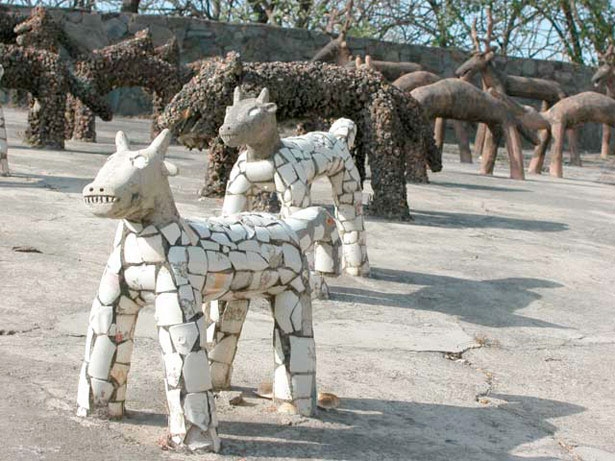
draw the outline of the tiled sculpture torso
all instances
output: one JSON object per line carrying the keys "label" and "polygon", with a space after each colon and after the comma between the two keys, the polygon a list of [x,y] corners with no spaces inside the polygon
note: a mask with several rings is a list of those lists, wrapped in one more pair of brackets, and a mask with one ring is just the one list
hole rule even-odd
{"label": "tiled sculpture torso", "polygon": [[[5,120],[2,108],[0,104],[0,176],[5,176],[9,174],[8,159],[8,147],[6,129],[5,124]],[[0,65],[0,84],[4,73],[4,68]]]}
{"label": "tiled sculpture torso", "polygon": [[[293,404],[300,413],[308,415],[314,411],[316,396],[315,362],[308,266],[303,254],[317,240],[330,257],[321,257],[317,271],[333,273],[340,269],[336,258],[339,241],[334,220],[321,208],[308,208],[283,221],[267,214],[249,213],[197,221],[180,219],[166,177],[177,173],[176,167],[163,160],[171,134],[165,129],[146,150],[130,152],[125,136],[120,131],[116,140],[118,152],[111,156],[94,181],[84,188],[84,201],[97,216],[123,219],[119,224],[114,246],[92,307],[78,395],[79,414],[86,415],[96,407],[106,409],[111,416],[122,417],[136,320],[141,307],[149,303],[154,304],[165,370],[165,386],[169,411],[169,430],[172,443],[192,449],[218,450],[217,424],[212,393],[212,375],[229,373],[247,309],[247,299],[258,296],[271,300],[275,320],[274,341],[275,359],[274,400]],[[218,312],[217,348],[211,355],[211,375],[205,346],[213,330],[206,325],[202,309],[202,302],[216,299],[227,300],[234,311]]]}
{"label": "tiled sculpture torso", "polygon": [[250,198],[260,190],[277,191],[282,205],[281,216],[287,216],[297,210],[311,205],[311,184],[319,177],[328,177],[332,187],[339,233],[342,239],[345,271],[353,275],[368,275],[369,269],[362,209],[362,193],[360,176],[349,151],[353,144],[356,133],[356,125],[349,119],[338,119],[327,132],[312,132],[303,136],[280,139],[275,116],[276,104],[270,103],[268,90],[264,88],[258,98],[242,98],[240,89],[236,87],[233,106],[228,107],[224,123],[218,133],[229,147],[245,146],[231,172],[224,201],[223,213],[230,214],[246,210]]}

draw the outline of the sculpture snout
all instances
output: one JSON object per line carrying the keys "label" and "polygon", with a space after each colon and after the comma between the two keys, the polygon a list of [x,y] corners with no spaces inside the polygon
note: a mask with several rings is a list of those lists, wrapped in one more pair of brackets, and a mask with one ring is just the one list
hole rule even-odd
{"label": "sculpture snout", "polygon": [[240,144],[237,139],[239,134],[235,128],[230,124],[223,124],[219,129],[219,135],[222,139],[225,144],[230,147],[238,147]]}
{"label": "sculpture snout", "polygon": [[117,203],[121,200],[116,194],[114,190],[96,184],[93,182],[84,187],[82,194],[85,205],[92,209],[95,214],[107,214],[110,210],[110,206]]}

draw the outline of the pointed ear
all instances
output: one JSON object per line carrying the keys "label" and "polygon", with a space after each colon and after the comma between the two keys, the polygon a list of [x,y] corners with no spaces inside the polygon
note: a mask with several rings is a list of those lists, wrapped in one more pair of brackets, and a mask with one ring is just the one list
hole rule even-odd
{"label": "pointed ear", "polygon": [[164,158],[171,141],[172,136],[169,129],[164,129],[144,151],[144,152],[149,158],[157,156]]}
{"label": "pointed ear", "polygon": [[238,86],[234,89],[233,104],[237,104],[242,98],[242,92],[240,87]]}
{"label": "pointed ear", "polygon": [[269,103],[269,97],[270,99],[269,91],[267,88],[263,88],[260,93],[257,99],[258,102],[261,103]]}
{"label": "pointed ear", "polygon": [[260,107],[264,110],[269,113],[275,113],[277,110],[277,105],[274,103],[267,103]]}
{"label": "pointed ear", "polygon": [[129,142],[127,137],[123,131],[118,131],[115,138],[116,147],[118,151],[126,151],[130,150]]}
{"label": "pointed ear", "polygon": [[164,160],[163,165],[163,173],[167,176],[176,176],[179,172],[179,170],[177,166],[170,162]]}

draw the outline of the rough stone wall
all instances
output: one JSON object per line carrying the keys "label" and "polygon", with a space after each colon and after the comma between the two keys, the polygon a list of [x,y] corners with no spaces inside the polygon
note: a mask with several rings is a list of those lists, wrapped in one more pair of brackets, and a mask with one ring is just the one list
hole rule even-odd
{"label": "rough stone wall", "polygon": [[[181,60],[185,63],[210,56],[223,56],[230,51],[240,52],[243,61],[285,61],[308,60],[331,39],[326,34],[298,29],[287,29],[263,25],[244,25],[220,23],[188,18],[137,15],[125,13],[95,14],[65,10],[53,10],[52,15],[64,18],[64,30],[83,46],[91,50],[103,47],[129,37],[146,27],[150,28],[155,46],[164,45],[170,38],[175,37],[181,50]],[[448,77],[453,76],[454,69],[468,57],[464,51],[391,43],[368,39],[350,37],[347,41],[352,53],[362,55],[369,54],[378,59],[398,61],[413,61],[423,65],[428,70]],[[561,83],[565,90],[570,94],[592,89],[590,81],[593,69],[560,62],[523,59],[497,59],[498,66],[510,74],[553,79]],[[151,102],[141,91],[115,90],[119,93],[110,95],[110,100],[114,105],[114,112],[133,115],[151,113]],[[582,144],[586,148],[599,149],[600,139],[597,126],[584,130]],[[27,9],[13,8],[20,13],[27,13]]]}

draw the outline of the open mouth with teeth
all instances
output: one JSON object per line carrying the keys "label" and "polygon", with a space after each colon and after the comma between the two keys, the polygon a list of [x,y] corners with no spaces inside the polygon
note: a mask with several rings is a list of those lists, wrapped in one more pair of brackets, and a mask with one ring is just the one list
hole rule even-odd
{"label": "open mouth with teeth", "polygon": [[230,142],[231,142],[239,137],[238,136],[237,134],[221,134],[220,136],[224,142],[228,144]]}
{"label": "open mouth with teeth", "polygon": [[115,203],[119,201],[119,197],[107,195],[88,195],[83,198],[86,205],[110,204]]}

